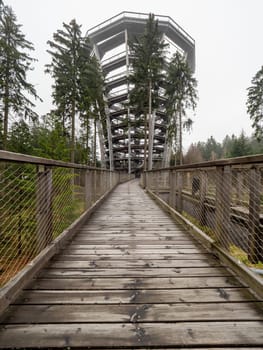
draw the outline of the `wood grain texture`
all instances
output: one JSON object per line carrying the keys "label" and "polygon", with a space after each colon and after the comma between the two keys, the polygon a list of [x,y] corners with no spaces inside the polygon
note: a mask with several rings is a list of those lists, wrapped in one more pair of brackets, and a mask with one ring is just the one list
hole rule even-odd
{"label": "wood grain texture", "polygon": [[103,347],[106,343],[108,347],[170,346],[174,346],[178,347],[191,346],[232,346],[247,344],[258,346],[263,344],[262,322],[255,321],[247,322],[233,322],[208,322],[156,323],[131,323],[127,324],[123,323],[111,324],[110,323],[72,324],[40,324],[6,325],[0,332],[0,347],[17,347],[21,348],[30,347],[36,348],[41,347]]}
{"label": "wood grain texture", "polygon": [[46,348],[121,349],[148,349],[152,347],[157,350],[171,348],[225,350],[252,350],[263,348],[263,319],[262,304],[236,276],[208,251],[192,238],[187,229],[167,216],[139,187],[136,180],[119,186],[81,229],[72,242],[51,261],[21,294],[0,319],[0,348]]}

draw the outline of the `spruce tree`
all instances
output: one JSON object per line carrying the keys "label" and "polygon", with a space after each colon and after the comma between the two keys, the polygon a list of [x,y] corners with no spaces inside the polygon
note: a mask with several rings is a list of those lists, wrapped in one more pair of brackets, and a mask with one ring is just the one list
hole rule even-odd
{"label": "spruce tree", "polygon": [[186,110],[189,108],[195,109],[197,98],[197,89],[196,91],[197,82],[192,73],[184,57],[178,52],[172,57],[167,70],[167,77],[165,87],[167,99],[167,112],[169,116],[168,127],[168,142],[172,143],[176,143],[178,137],[179,141],[178,149],[179,151],[179,162],[181,165],[183,160],[182,145],[182,134],[183,128],[190,129],[192,124],[192,120],[186,116]]}
{"label": "spruce tree", "polygon": [[252,121],[252,127],[254,128],[256,137],[259,141],[263,139],[263,65],[261,68],[256,74],[253,78],[251,82],[252,84],[248,89],[247,107],[247,111]]}
{"label": "spruce tree", "polygon": [[34,120],[37,118],[37,114],[32,109],[35,105],[28,97],[28,95],[32,95],[35,99],[39,98],[33,85],[27,81],[27,75],[28,71],[32,70],[32,64],[35,60],[29,54],[30,51],[34,50],[33,44],[27,40],[21,30],[21,25],[17,23],[16,17],[11,7],[5,6],[1,3],[0,30],[0,108],[2,135],[2,148],[7,150],[8,131],[10,112],[14,112],[20,118],[26,118],[28,117]]}
{"label": "spruce tree", "polygon": [[[158,108],[159,104],[158,96],[163,78],[163,75],[165,52],[166,45],[158,28],[158,21],[154,19],[154,14],[150,14],[144,32],[141,36],[134,38],[133,42],[130,43],[131,55],[133,57],[132,64],[133,72],[130,77],[130,82],[133,87],[130,94],[130,103],[139,119],[142,114],[144,117],[144,171],[147,167],[148,129],[149,131],[147,114],[151,119],[152,110]],[[148,168],[151,168],[151,164],[148,164]]]}
{"label": "spruce tree", "polygon": [[55,81],[53,88],[53,95],[54,102],[57,108],[56,113],[60,118],[65,130],[69,124],[71,132],[70,159],[71,163],[75,161],[75,150],[76,118],[79,114],[83,126],[86,128],[87,135],[87,139],[89,138],[90,122],[89,120],[98,100],[101,100],[101,94],[102,84],[100,80],[101,75],[95,58],[91,58],[91,48],[87,38],[82,37],[81,30],[81,26],[77,24],[74,19],[68,24],[63,23],[63,30],[58,30],[53,36],[53,41],[47,41],[52,50],[48,50],[52,58],[51,64],[46,65],[46,72],[50,73]]}

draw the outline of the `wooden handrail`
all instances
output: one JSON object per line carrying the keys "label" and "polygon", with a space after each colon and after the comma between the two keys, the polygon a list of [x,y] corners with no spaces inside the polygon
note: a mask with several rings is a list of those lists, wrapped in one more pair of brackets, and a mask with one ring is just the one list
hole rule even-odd
{"label": "wooden handrail", "polygon": [[84,169],[109,171],[111,171],[107,169],[94,167],[81,164],[79,164],[50,159],[23,154],[0,150],[0,161],[16,162],[20,163],[24,163],[41,165],[53,167],[51,166],[57,166],[67,168]]}

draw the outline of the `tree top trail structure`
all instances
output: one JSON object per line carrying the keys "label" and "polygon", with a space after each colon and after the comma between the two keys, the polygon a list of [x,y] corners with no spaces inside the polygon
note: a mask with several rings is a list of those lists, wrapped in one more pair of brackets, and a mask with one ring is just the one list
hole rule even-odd
{"label": "tree top trail structure", "polygon": [[[144,13],[123,12],[88,30],[87,34],[93,46],[93,51],[100,63],[105,76],[106,90],[105,94],[106,110],[106,121],[104,129],[100,126],[101,133],[99,131],[102,164],[110,169],[122,170],[130,173],[138,171],[143,168],[144,152],[144,120],[136,117],[132,108],[129,104],[129,93],[131,89],[129,81],[129,76],[132,71],[132,57],[130,51],[130,43],[134,37],[143,34],[149,15]],[[171,148],[168,143],[167,120],[167,115],[163,102],[149,117],[148,150],[147,159],[151,158],[154,167],[165,166],[169,164],[171,153]],[[169,50],[167,50],[167,61],[170,55],[178,51],[186,57],[189,66],[194,73],[195,67],[195,40],[181,28],[173,19],[168,16],[155,15],[155,19],[158,20],[158,28],[165,42],[169,44]],[[159,98],[165,102],[165,96],[160,89]]]}

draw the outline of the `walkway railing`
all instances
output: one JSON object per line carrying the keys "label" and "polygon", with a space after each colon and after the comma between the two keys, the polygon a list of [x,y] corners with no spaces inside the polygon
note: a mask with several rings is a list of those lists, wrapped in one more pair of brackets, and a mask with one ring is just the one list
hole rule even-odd
{"label": "walkway railing", "polygon": [[121,180],[125,180],[119,173],[106,170],[41,158],[0,151],[0,287],[4,284],[42,251],[47,246],[52,242],[70,225],[98,200]]}
{"label": "walkway railing", "polygon": [[163,169],[158,169],[146,172],[142,178],[145,182],[144,186],[156,194],[178,212],[207,234],[222,248],[240,261],[255,268],[263,268],[263,155],[237,158],[175,167]]}

